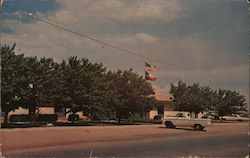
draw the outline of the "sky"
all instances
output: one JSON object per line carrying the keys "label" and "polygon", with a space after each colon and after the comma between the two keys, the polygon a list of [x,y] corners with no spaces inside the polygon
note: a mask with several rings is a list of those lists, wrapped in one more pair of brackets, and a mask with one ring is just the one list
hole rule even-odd
{"label": "sky", "polygon": [[[176,83],[181,80],[189,84],[198,82],[203,86],[207,85],[215,89],[227,89],[239,91],[243,96],[244,94],[249,102],[249,4],[244,0],[140,0],[5,0],[1,9],[0,25],[1,37],[1,44],[11,45],[16,42],[16,53],[19,54],[23,53],[27,56],[52,57],[58,62],[71,56],[77,56],[81,58],[89,58],[92,62],[103,63],[110,70],[115,70],[119,69],[126,70],[131,68],[138,74],[144,75],[144,69],[145,61],[158,67],[158,71],[153,74],[157,77],[157,81],[151,82],[158,95],[169,95],[170,83]],[[137,56],[79,36],[47,24],[38,19],[41,19],[67,29],[133,52],[140,56]]]}

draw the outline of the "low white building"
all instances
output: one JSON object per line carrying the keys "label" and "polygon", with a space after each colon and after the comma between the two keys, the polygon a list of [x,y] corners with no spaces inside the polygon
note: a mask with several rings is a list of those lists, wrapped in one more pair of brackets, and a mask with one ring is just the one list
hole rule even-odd
{"label": "low white building", "polygon": [[158,107],[153,108],[149,113],[149,119],[154,119],[155,116],[160,115],[165,116],[171,114],[172,110],[173,112],[175,108],[172,100],[172,97],[168,96],[161,95],[157,95],[155,96],[156,98],[162,105]]}

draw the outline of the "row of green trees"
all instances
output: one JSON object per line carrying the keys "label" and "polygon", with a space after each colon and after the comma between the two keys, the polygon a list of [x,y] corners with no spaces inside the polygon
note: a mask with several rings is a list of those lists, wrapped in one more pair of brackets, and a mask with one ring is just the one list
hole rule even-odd
{"label": "row of green trees", "polygon": [[[2,110],[5,114],[5,122],[7,122],[9,112],[20,107],[29,109],[29,114],[33,115],[39,105],[50,105],[58,109],[65,107],[69,108],[69,112],[75,113],[81,111],[85,114],[95,119],[104,118],[116,117],[120,119],[126,115],[133,114],[139,112],[143,113],[151,109],[153,105],[160,105],[153,96],[154,92],[152,86],[142,77],[130,70],[123,71],[119,70],[114,72],[108,71],[102,64],[92,63],[86,58],[80,59],[76,57],[71,57],[59,63],[55,62],[52,58],[47,58],[27,57],[22,54],[15,54],[15,45],[11,46],[1,46],[1,104]],[[245,108],[246,104],[245,96],[239,94],[239,92],[221,89],[214,90],[207,86],[203,87],[196,83],[192,85],[188,85],[180,80],[177,85],[171,84],[170,94],[172,95],[176,110],[193,112],[197,113],[201,111],[216,111],[220,115],[224,115],[236,112]]]}
{"label": "row of green trees", "polygon": [[69,108],[71,112],[75,113],[81,111],[93,118],[97,119],[99,118],[115,116],[119,119],[126,115],[150,110],[157,102],[153,96],[154,92],[152,86],[142,77],[132,71],[132,69],[123,71],[119,70],[114,72],[113,71],[109,71],[101,64],[90,62],[87,58],[80,59],[77,57],[71,57],[59,63],[55,62],[52,58],[47,58],[27,57],[23,54],[15,55],[15,44],[11,47],[6,45],[1,47],[1,104],[2,110],[5,114],[5,122],[7,122],[9,112],[20,107],[28,109],[31,116],[35,113],[35,109],[40,105],[51,105],[57,109],[63,107]]}
{"label": "row of green trees", "polygon": [[179,81],[177,85],[171,84],[170,94],[172,94],[174,98],[173,100],[175,105],[176,110],[193,112],[198,113],[204,111],[214,111],[218,113],[220,115],[225,115],[235,113],[239,112],[238,111],[246,109],[246,98],[238,92],[236,91],[227,90],[223,89],[215,90],[207,86],[203,87],[198,84],[200,83],[195,83],[191,85],[187,85],[185,82]]}

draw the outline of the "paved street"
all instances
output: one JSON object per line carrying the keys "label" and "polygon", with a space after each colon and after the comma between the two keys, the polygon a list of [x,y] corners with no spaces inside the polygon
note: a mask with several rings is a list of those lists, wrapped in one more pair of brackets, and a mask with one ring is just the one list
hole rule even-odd
{"label": "paved street", "polygon": [[[5,156],[20,157],[36,157],[40,156],[47,157],[96,157],[162,157],[191,156],[204,156],[209,157],[213,156],[232,157],[245,157],[248,153],[248,123],[217,123],[203,131],[195,131],[191,129],[177,128],[179,129],[167,129],[160,125],[127,126],[105,127],[77,127],[49,128],[2,130],[2,136],[5,135],[2,140],[3,144],[3,153]],[[11,137],[17,138],[17,132],[28,140],[21,143],[22,137],[17,141],[5,140]],[[40,143],[33,137],[37,137],[36,133],[42,136]],[[50,133],[54,133],[54,141]],[[49,140],[45,137],[46,133]],[[81,134],[75,135],[76,132]],[[29,136],[26,135],[28,132]]]}
{"label": "paved street", "polygon": [[78,144],[76,145],[71,145],[70,148],[57,148],[25,152],[18,156],[27,157],[29,156],[34,157],[44,156],[49,157],[90,157],[88,156],[97,157],[168,157],[191,156],[196,156],[209,157],[213,156],[228,157],[244,157],[248,155],[247,140],[247,134],[232,134],[234,135],[216,136],[201,137],[193,138],[180,138],[182,137],[171,139],[165,137],[158,139],[154,139],[135,141],[110,142],[104,144],[100,143],[97,143],[85,145]]}

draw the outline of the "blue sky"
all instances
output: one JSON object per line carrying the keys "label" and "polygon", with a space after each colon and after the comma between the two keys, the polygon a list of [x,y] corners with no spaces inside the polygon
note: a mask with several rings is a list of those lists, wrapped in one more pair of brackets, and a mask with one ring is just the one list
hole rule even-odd
{"label": "blue sky", "polygon": [[[216,1],[212,0],[130,0],[123,1],[119,0],[10,0],[5,0],[2,10],[1,22],[0,26],[1,32],[1,40],[3,44],[10,44],[17,43],[17,53],[23,53],[29,56],[40,56],[52,57],[58,62],[70,56],[76,56],[89,58],[93,62],[102,62],[107,68],[112,70],[133,68],[135,72],[144,75],[144,62],[148,62],[159,67],[159,71],[154,74],[158,77],[157,81],[152,83],[158,94],[164,95],[168,95],[170,83],[175,83],[180,79],[188,83],[200,82],[203,85],[208,85],[216,89],[223,88],[240,91],[243,95],[249,96],[249,66],[248,62],[249,46],[249,5],[245,1],[221,0]],[[48,25],[23,14],[32,13],[32,15],[72,30],[118,46],[129,50],[134,51],[138,54],[157,59],[169,64],[162,64],[155,61],[137,57],[83,38]],[[6,7],[9,7],[17,11],[10,10]],[[178,68],[172,65],[180,66]]]}

